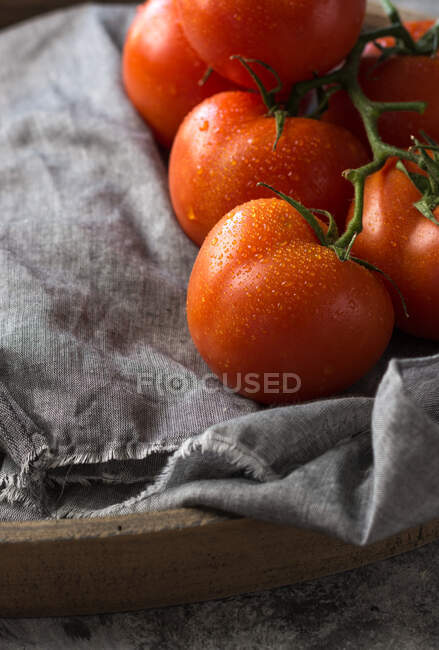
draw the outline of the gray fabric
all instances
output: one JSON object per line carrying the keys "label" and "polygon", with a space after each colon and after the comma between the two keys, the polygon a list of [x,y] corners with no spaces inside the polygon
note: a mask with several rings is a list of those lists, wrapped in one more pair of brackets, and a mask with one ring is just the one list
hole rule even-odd
{"label": "gray fabric", "polygon": [[120,79],[120,48],[132,8],[90,6],[53,14],[0,34],[0,449],[4,457],[0,471],[0,519],[16,519],[120,514],[181,506],[204,505],[235,513],[324,530],[361,545],[439,515],[439,368],[438,345],[397,334],[379,365],[344,397],[298,406],[264,409],[204,379],[209,372],[191,343],[185,320],[185,291],[196,249],[177,227],[168,199],[165,166],[146,127],[125,98]]}
{"label": "gray fabric", "polygon": [[[175,450],[186,437],[201,433],[211,424],[256,410],[254,403],[220,392],[214,394],[195,389],[181,396],[166,385],[171,379],[194,385],[207,371],[194,349],[186,326],[185,301],[187,280],[198,249],[182,234],[173,216],[168,199],[165,168],[150,134],[125,97],[120,80],[120,44],[131,9],[89,7],[54,14],[4,32],[0,39],[0,105],[1,127],[0,170],[0,299],[1,319],[0,396],[1,448],[15,464],[18,473],[4,472],[5,497],[34,501],[38,491],[40,511],[47,495],[41,479],[49,468],[69,464],[119,460],[119,467],[112,467],[112,479],[126,480],[126,462]],[[137,480],[150,469],[136,470]]]}

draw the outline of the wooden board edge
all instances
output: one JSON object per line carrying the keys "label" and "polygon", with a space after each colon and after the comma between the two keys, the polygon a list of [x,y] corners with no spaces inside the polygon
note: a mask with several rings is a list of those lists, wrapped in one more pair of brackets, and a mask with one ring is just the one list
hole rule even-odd
{"label": "wooden board edge", "polygon": [[75,539],[85,540],[95,538],[103,539],[115,536],[128,535],[151,534],[164,531],[170,532],[188,528],[205,526],[222,521],[234,520],[230,516],[206,509],[186,508],[179,509],[110,517],[104,517],[44,520],[21,522],[0,522],[0,547],[5,544],[23,543],[32,544],[44,542],[59,542]]}
{"label": "wooden board edge", "polygon": [[0,545],[0,617],[26,617],[80,615],[128,611],[215,599],[288,585],[353,569],[404,553],[439,539],[439,521],[416,527],[385,540],[363,547],[354,546],[313,531],[247,519],[211,519],[209,523],[187,527],[158,529],[153,532],[141,532],[135,528],[129,533],[121,531],[118,535],[35,540]]}

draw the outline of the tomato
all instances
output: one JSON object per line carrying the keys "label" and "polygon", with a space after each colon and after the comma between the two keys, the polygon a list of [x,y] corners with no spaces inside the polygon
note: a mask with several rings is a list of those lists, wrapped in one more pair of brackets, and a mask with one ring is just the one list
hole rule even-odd
{"label": "tomato", "polygon": [[389,342],[394,324],[394,312],[389,294],[377,275],[351,261],[341,262],[330,248],[321,245],[313,231],[295,209],[279,199],[259,199],[237,207],[220,221],[209,234],[199,252],[189,283],[187,305],[188,324],[195,345],[207,363],[226,385],[246,396],[263,403],[281,403],[307,400],[339,393],[357,380],[377,362]]}
{"label": "tomato", "polygon": [[[378,65],[379,49],[370,43],[360,66],[360,81],[365,94],[374,101],[398,102],[409,101],[425,101],[428,105],[423,115],[413,112],[392,112],[383,114],[380,118],[379,125],[380,134],[384,141],[395,146],[406,148],[412,144],[411,135],[419,136],[420,130],[425,130],[434,140],[439,140],[439,59],[423,56],[395,56]],[[344,126],[358,136],[364,143],[367,139],[361,119],[345,91],[341,91],[330,98],[330,106],[323,120]],[[416,39],[421,36],[433,25],[432,21],[421,21],[407,24],[409,30]],[[393,46],[393,39],[382,39],[378,41],[384,46]]]}
{"label": "tomato", "polygon": [[136,16],[131,26],[126,39],[123,56],[123,79],[126,91],[134,105],[152,128],[158,140],[166,147],[170,147],[179,125],[187,113],[196,105],[210,95],[236,87],[236,86],[213,72],[204,85],[199,85],[208,67],[189,45],[178,22],[173,0],[150,0],[138,7]]}
{"label": "tomato", "polygon": [[230,92],[219,94],[205,100],[186,117],[177,134],[171,153],[169,173],[171,197],[177,217],[183,229],[196,243],[201,244],[208,232],[222,216],[238,205],[252,199],[273,196],[267,189],[256,186],[258,182],[266,182],[310,207],[330,210],[343,226],[352,196],[352,185],[341,176],[345,169],[358,167],[368,161],[366,151],[353,135],[341,128],[306,118],[287,118],[283,134],[274,152],[273,147],[276,135],[275,119],[266,117],[267,111],[259,96],[246,92]]}
{"label": "tomato", "polygon": [[[288,84],[312,77],[314,72],[326,72],[340,62],[354,45],[360,32],[365,13],[365,0],[275,0],[181,0],[177,0],[183,27],[188,40],[201,57],[219,72],[237,83],[246,86],[252,86],[251,79],[238,62],[229,60],[231,55],[238,55],[258,59],[272,66],[279,74],[284,83]],[[274,78],[259,66],[253,66],[267,84],[272,84]]]}
{"label": "tomato", "polygon": [[[404,315],[401,300],[392,286],[388,285],[393,299],[397,318],[397,324],[401,329],[418,337],[439,340],[439,227],[422,215],[413,204],[421,198],[421,194],[404,172],[396,169],[396,159],[389,159],[384,168],[367,179],[365,193],[365,201],[363,223],[363,231],[356,240],[353,250],[355,255],[368,261],[389,275],[399,288],[407,304],[409,319]],[[435,212],[436,219],[439,220],[439,207]]]}

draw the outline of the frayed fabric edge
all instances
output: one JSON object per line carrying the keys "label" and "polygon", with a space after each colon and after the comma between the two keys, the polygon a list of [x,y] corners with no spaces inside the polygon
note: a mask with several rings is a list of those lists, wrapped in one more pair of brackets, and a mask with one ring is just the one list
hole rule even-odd
{"label": "frayed fabric edge", "polygon": [[36,504],[33,496],[30,492],[26,492],[23,488],[18,488],[12,483],[4,482],[0,488],[0,503],[5,503],[9,505],[20,505],[42,515],[42,509]]}
{"label": "frayed fabric edge", "polygon": [[109,449],[104,453],[100,454],[92,453],[81,453],[73,454],[60,458],[56,458],[49,453],[48,457],[50,461],[46,467],[47,470],[74,465],[79,465],[98,464],[113,461],[120,461],[120,462],[132,460],[137,461],[141,461],[156,453],[172,453],[179,449],[179,445],[171,444],[165,445],[157,443],[153,444],[146,443],[138,446],[134,449],[129,448],[113,450]]}
{"label": "frayed fabric edge", "polygon": [[[34,508],[44,511],[45,497],[45,489],[55,478],[50,476],[50,469],[74,465],[104,463],[113,460],[121,461],[136,460],[140,462],[155,453],[173,453],[165,467],[158,475],[154,482],[138,495],[127,501],[99,510],[90,511],[83,515],[75,510],[63,512],[63,517],[67,518],[103,516],[119,509],[128,509],[150,497],[166,490],[178,461],[194,454],[215,453],[232,466],[244,472],[248,477],[260,482],[268,482],[282,478],[268,466],[250,449],[240,444],[230,442],[214,431],[208,431],[200,435],[189,439],[179,446],[157,444],[145,446],[141,445],[139,449],[109,450],[104,454],[82,453],[69,455],[62,458],[55,458],[47,447],[31,456],[19,476],[25,476],[33,484],[39,484],[41,492],[37,504],[33,503],[30,494],[37,496],[33,490],[26,489],[25,485],[17,485],[8,492],[8,502],[12,503],[30,499]],[[61,485],[70,484],[68,475],[55,482]],[[80,484],[88,485],[86,478],[83,483],[79,480]],[[78,484],[78,478],[71,482]],[[3,495],[0,490],[0,501]],[[11,476],[11,482],[16,478]]]}
{"label": "frayed fabric edge", "polygon": [[[170,487],[179,487],[178,483],[174,486],[168,486],[176,465],[178,461],[197,453],[203,454],[212,452],[223,458],[232,466],[243,471],[248,477],[260,482],[269,482],[278,480],[282,477],[277,474],[249,449],[242,445],[230,442],[214,431],[208,431],[199,436],[186,440],[169,459],[167,464],[152,485],[135,497],[120,504],[114,505],[99,511],[90,512],[90,516],[100,517],[116,514],[121,510],[128,511],[143,501],[160,494]],[[78,516],[72,513],[71,517]]]}
{"label": "frayed fabric edge", "polygon": [[231,464],[242,470],[253,479],[262,482],[267,482],[277,480],[282,477],[274,472],[271,467],[262,461],[260,457],[247,447],[241,444],[231,442],[214,431],[208,431],[200,437],[188,439],[175,454],[185,458],[197,452],[203,453],[213,452],[223,457]]}
{"label": "frayed fabric edge", "polygon": [[46,445],[40,444],[32,449],[25,458],[20,471],[15,474],[7,475],[3,480],[4,489],[0,493],[0,501],[5,501],[10,504],[19,503],[40,512],[44,511],[45,498],[42,480],[43,471],[40,466],[47,448]]}
{"label": "frayed fabric edge", "polygon": [[[106,453],[101,454],[87,453],[72,454],[61,458],[55,458],[48,447],[43,445],[33,450],[25,459],[21,470],[15,474],[6,475],[0,484],[0,502],[23,505],[39,512],[46,512],[46,516],[51,516],[47,511],[47,498],[46,489],[53,478],[49,474],[51,469],[76,465],[95,464],[109,462],[113,460],[122,462],[132,460],[141,462],[155,453],[167,453],[171,454],[180,448],[176,445],[147,444],[139,445],[136,449],[114,450],[108,449]],[[63,485],[69,484],[68,474],[62,481]],[[79,483],[76,479],[73,483]]]}
{"label": "frayed fabric edge", "polygon": [[184,442],[176,452],[169,460],[167,465],[160,474],[152,487],[157,493],[165,490],[175,466],[179,459],[185,459],[196,453],[206,454],[212,452],[223,458],[232,466],[243,471],[249,477],[260,482],[268,482],[280,479],[280,475],[276,474],[271,468],[266,465],[248,448],[240,444],[232,443],[214,432],[209,431],[199,437],[191,438]]}

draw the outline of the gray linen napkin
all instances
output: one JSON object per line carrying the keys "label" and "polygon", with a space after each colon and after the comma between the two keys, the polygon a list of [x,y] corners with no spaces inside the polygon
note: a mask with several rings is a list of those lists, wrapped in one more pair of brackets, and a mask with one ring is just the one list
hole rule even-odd
{"label": "gray linen napkin", "polygon": [[347,394],[337,399],[266,410],[225,390],[214,381],[191,343],[185,320],[186,283],[197,251],[176,225],[168,199],[165,166],[146,127],[125,98],[120,79],[120,49],[132,8],[87,6],[38,19],[0,34],[0,450],[3,454],[0,470],[0,518],[7,520],[43,517],[99,516],[183,506],[204,505],[259,518],[315,528],[362,545],[439,515],[439,368],[438,345],[397,334],[380,364]]}
{"label": "gray linen napkin", "polygon": [[[0,39],[0,396],[1,448],[6,455],[3,498],[22,498],[27,503],[44,498],[46,470],[61,466],[117,460],[106,472],[108,480],[128,482],[126,461],[174,451],[186,437],[203,432],[210,424],[257,410],[255,404],[231,395],[193,390],[176,396],[177,385],[195,385],[207,371],[193,347],[186,325],[185,304],[187,280],[198,249],[180,232],[169,203],[165,167],[149,132],[126,99],[121,83],[119,42],[132,9],[86,7],[46,16],[2,33]],[[151,467],[129,471],[131,481],[150,478]]]}

